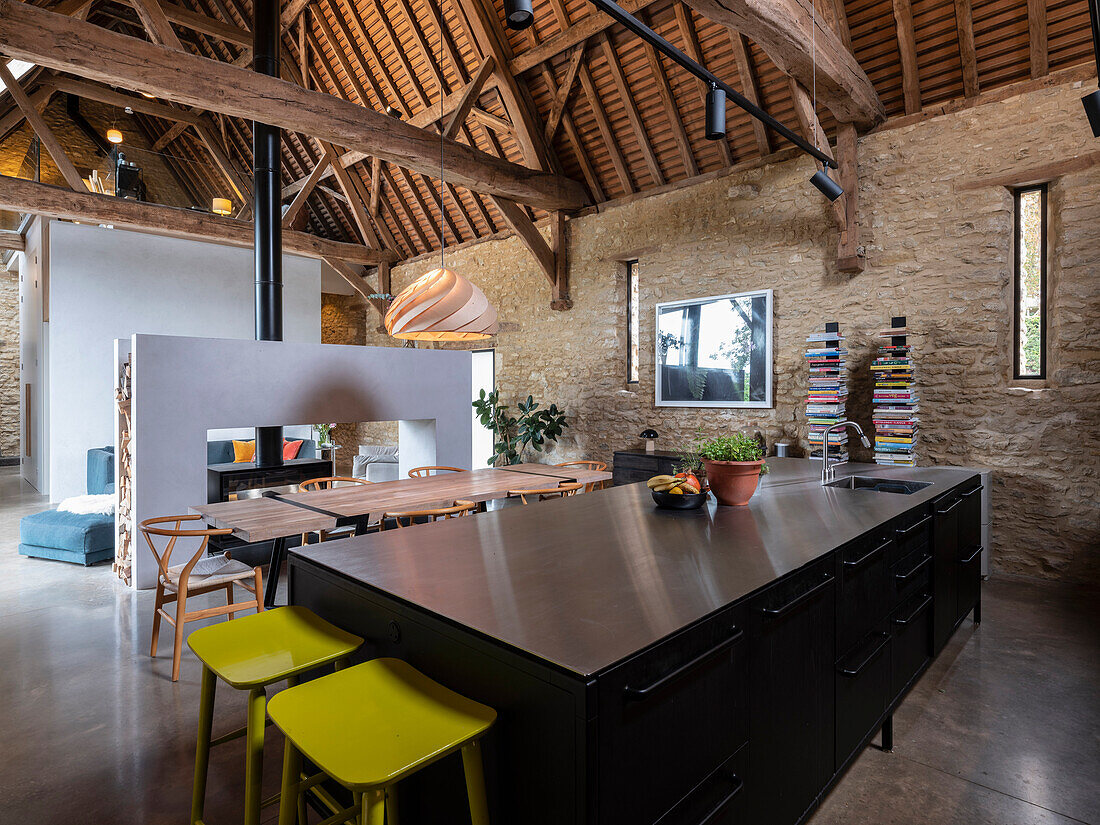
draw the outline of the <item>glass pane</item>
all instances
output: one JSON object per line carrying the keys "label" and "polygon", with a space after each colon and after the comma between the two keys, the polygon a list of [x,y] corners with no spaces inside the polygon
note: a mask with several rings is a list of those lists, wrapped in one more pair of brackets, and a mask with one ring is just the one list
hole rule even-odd
{"label": "glass pane", "polygon": [[657,350],[662,402],[698,402],[731,405],[766,401],[766,371],[771,368],[765,361],[767,334],[767,296],[757,293],[705,300],[692,303],[659,308]]}
{"label": "glass pane", "polygon": [[638,345],[640,333],[639,315],[639,292],[638,261],[632,261],[628,266],[628,299],[629,327],[628,382],[635,383],[639,381],[638,353]]}
{"label": "glass pane", "polygon": [[1017,229],[1018,234],[1017,289],[1017,317],[1019,348],[1017,355],[1018,374],[1022,376],[1037,376],[1041,374],[1042,318],[1042,268],[1043,264],[1042,245],[1042,190],[1031,190],[1019,193]]}

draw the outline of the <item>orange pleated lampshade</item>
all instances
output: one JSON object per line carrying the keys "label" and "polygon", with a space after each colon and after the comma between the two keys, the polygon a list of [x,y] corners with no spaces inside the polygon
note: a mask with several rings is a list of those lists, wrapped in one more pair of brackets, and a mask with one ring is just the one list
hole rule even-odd
{"label": "orange pleated lampshade", "polygon": [[385,317],[385,327],[391,336],[403,339],[438,341],[464,341],[485,339],[497,333],[497,313],[481,290],[466,279],[447,269],[435,269],[422,276],[407,287],[394,299]]}

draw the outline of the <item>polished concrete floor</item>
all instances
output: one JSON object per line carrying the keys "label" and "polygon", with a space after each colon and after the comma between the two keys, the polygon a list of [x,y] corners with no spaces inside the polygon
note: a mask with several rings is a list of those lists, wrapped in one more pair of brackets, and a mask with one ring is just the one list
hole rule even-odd
{"label": "polished concrete floor", "polygon": [[[21,484],[13,468],[0,468],[0,695],[7,697],[0,718],[0,823],[186,823],[193,761],[199,668],[194,658],[185,653],[180,682],[170,682],[170,638],[162,638],[160,658],[147,657],[153,594],[133,592],[116,581],[108,565],[87,568],[17,556],[18,517],[45,507],[43,499]],[[993,580],[984,589],[984,622],[979,629],[967,622],[903,704],[895,718],[895,752],[868,748],[821,806],[810,825],[1061,825],[1078,822],[1100,825],[1100,598],[1096,592],[1024,581]],[[214,824],[241,822],[243,744],[240,740],[214,750],[206,820]],[[221,688],[214,732],[237,727],[243,717],[243,695]],[[269,727],[264,793],[276,791],[282,742]],[[268,808],[264,822],[274,821],[275,809]]]}

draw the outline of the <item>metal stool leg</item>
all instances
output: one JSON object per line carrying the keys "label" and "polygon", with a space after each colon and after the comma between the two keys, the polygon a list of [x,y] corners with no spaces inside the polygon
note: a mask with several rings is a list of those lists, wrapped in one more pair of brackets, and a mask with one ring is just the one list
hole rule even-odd
{"label": "metal stool leg", "polygon": [[213,715],[217,676],[204,664],[202,669],[198,731],[191,815],[191,825],[201,822],[204,812],[204,803],[211,743]]}
{"label": "metal stool leg", "polygon": [[247,714],[246,753],[245,820],[245,825],[258,825],[261,807],[261,790],[263,751],[265,728],[266,696],[264,688],[253,688],[249,693]]}
{"label": "metal stool leg", "polygon": [[472,825],[488,825],[489,821],[486,795],[485,791],[483,766],[479,742],[473,741],[462,747],[462,753]]}

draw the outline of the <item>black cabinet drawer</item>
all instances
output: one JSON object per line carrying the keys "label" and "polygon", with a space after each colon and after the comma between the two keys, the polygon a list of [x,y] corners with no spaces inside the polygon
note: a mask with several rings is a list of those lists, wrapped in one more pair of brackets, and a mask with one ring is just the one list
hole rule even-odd
{"label": "black cabinet drawer", "polygon": [[891,680],[891,638],[884,624],[862,640],[846,655],[836,663],[836,688],[835,770],[839,770],[860,747],[872,732],[887,707]]}
{"label": "black cabinet drawer", "polygon": [[916,593],[928,590],[931,585],[932,557],[929,545],[917,549],[891,569],[890,574],[893,596],[890,608],[896,608],[909,599]]}
{"label": "black cabinet drawer", "polygon": [[919,549],[927,547],[931,545],[933,517],[930,509],[927,505],[916,509],[895,520],[892,525],[894,544],[888,556],[888,564],[892,567]]}
{"label": "black cabinet drawer", "polygon": [[680,459],[676,455],[658,454],[649,454],[642,452],[615,452],[613,458],[613,484],[618,485],[645,481],[655,475],[675,473],[675,468]]}
{"label": "black cabinet drawer", "polygon": [[613,485],[617,486],[647,481],[652,476],[662,474],[655,469],[647,469],[625,468],[616,464],[613,468],[612,472],[613,476]]}
{"label": "black cabinet drawer", "polygon": [[744,800],[753,825],[787,825],[799,821],[833,774],[835,629],[835,581],[832,558],[826,558],[763,591],[749,602],[751,688],[750,697],[749,767]]}
{"label": "black cabinet drawer", "polygon": [[842,654],[857,643],[885,619],[890,607],[891,595],[888,580],[887,553],[894,547],[890,530],[878,530],[864,538],[850,543],[836,554],[837,601],[836,617],[837,621],[836,639],[837,651]]}
{"label": "black cabinet drawer", "polygon": [[701,782],[679,803],[656,823],[656,825],[754,825],[746,811],[746,776],[748,749],[745,745],[710,775]]}
{"label": "black cabinet drawer", "polygon": [[932,598],[925,589],[904,602],[894,614],[891,623],[893,638],[891,657],[891,680],[890,701],[897,699],[910,685],[931,658],[931,642]]}
{"label": "black cabinet drawer", "polygon": [[599,822],[627,825],[648,825],[667,813],[747,739],[747,635],[742,607],[726,610],[666,640],[601,676],[598,683],[599,773]]}
{"label": "black cabinet drawer", "polygon": [[981,561],[982,547],[979,543],[963,548],[957,567],[957,607],[956,622],[961,621],[979,602],[981,582]]}

